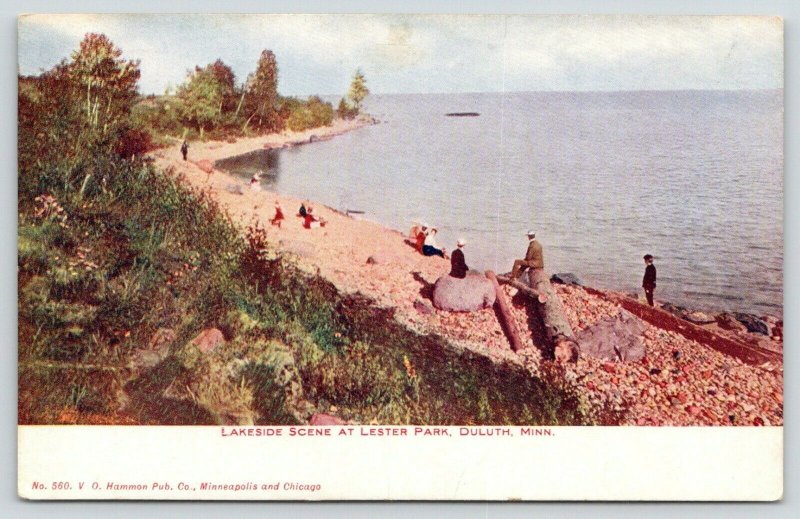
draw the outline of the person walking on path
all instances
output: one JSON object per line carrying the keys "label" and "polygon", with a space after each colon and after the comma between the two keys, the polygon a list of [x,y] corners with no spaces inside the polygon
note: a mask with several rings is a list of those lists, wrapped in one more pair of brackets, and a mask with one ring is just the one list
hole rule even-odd
{"label": "person walking on path", "polygon": [[517,279],[526,269],[543,269],[544,265],[543,258],[543,250],[541,245],[535,238],[535,232],[528,230],[527,235],[529,242],[525,258],[521,260],[515,260],[511,274],[511,279]]}
{"label": "person walking on path", "polygon": [[469,269],[465,261],[465,257],[462,249],[464,248],[465,242],[462,238],[457,241],[457,248],[453,252],[451,258],[451,269],[450,276],[461,279],[465,278]]}
{"label": "person walking on path", "polygon": [[184,140],[181,146],[180,150],[182,154],[184,162],[185,161],[187,160],[188,151],[189,147],[188,142]]}
{"label": "person walking on path", "polygon": [[654,258],[651,254],[647,254],[643,257],[646,267],[642,283],[642,286],[645,292],[647,301],[650,306],[654,306],[653,294],[656,287],[656,268],[653,263]]}

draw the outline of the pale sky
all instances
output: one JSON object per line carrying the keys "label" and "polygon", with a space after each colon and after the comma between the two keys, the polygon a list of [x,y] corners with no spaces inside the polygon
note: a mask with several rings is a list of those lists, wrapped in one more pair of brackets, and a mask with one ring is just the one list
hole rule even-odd
{"label": "pale sky", "polygon": [[783,20],[774,17],[628,16],[414,15],[105,15],[29,15],[19,19],[19,73],[36,74],[70,55],[86,32],[103,32],[123,51],[125,58],[141,60],[140,92],[162,94],[167,86],[183,83],[188,69],[220,59],[232,67],[240,83],[253,71],[262,48],[275,51],[279,68],[279,92],[285,95],[345,94],[355,68],[362,68],[372,93],[429,93],[530,91],[729,89],[783,89]]}

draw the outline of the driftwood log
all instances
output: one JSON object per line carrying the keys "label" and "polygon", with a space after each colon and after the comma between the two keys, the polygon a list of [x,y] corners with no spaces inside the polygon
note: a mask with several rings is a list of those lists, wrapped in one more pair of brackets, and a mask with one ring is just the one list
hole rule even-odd
{"label": "driftwood log", "polygon": [[537,302],[536,307],[547,337],[556,359],[561,362],[576,362],[579,356],[580,349],[565,313],[563,306],[550,281],[544,273],[543,269],[528,269],[529,286],[505,276],[497,276],[498,282],[511,285],[531,297]]}
{"label": "driftwood log", "polygon": [[485,271],[486,276],[493,284],[495,289],[496,295],[495,305],[499,313],[502,317],[502,324],[507,334],[511,347],[514,352],[520,351],[523,347],[516,322],[511,312],[510,307],[506,300],[505,294],[499,284],[496,274],[490,270]]}
{"label": "driftwood log", "polygon": [[546,334],[551,343],[556,360],[563,362],[576,362],[579,356],[580,349],[566,315],[560,299],[556,294],[551,282],[545,274],[543,269],[528,269],[529,284],[532,289],[546,297],[546,302],[538,304],[538,311],[545,329]]}
{"label": "driftwood log", "polygon": [[496,275],[496,278],[499,284],[507,284],[515,288],[536,300],[540,303],[545,303],[547,300],[547,296],[533,289],[527,285],[521,282],[504,275]]}

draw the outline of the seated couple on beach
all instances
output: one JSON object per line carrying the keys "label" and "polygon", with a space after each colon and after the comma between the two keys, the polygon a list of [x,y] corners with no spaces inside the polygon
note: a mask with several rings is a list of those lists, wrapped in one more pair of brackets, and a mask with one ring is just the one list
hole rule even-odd
{"label": "seated couple on beach", "polygon": [[306,207],[305,203],[302,203],[297,216],[302,217],[304,221],[303,222],[303,228],[309,229],[323,227],[328,223],[323,217],[317,217],[313,215],[313,207],[310,206]]}
{"label": "seated couple on beach", "polygon": [[420,253],[426,256],[439,256],[444,258],[448,257],[444,248],[438,248],[435,237],[438,231],[435,227],[431,227],[426,224],[419,225],[415,223],[410,234],[413,236],[416,250]]}

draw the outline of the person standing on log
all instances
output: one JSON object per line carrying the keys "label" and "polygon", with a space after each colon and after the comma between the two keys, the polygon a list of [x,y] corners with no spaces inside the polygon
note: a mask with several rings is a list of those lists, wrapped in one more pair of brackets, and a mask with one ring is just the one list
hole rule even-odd
{"label": "person standing on log", "polygon": [[461,279],[465,278],[469,269],[466,263],[464,254],[462,250],[465,244],[464,239],[459,239],[457,242],[457,248],[453,252],[451,258],[451,271],[449,275],[455,278]]}
{"label": "person standing on log", "polygon": [[519,260],[515,260],[512,271],[510,276],[512,280],[517,279],[526,269],[543,269],[544,265],[543,258],[543,250],[541,245],[535,238],[535,232],[528,230],[527,235],[529,242],[525,258],[526,259]]}
{"label": "person standing on log", "polygon": [[184,140],[181,146],[180,150],[182,154],[183,160],[186,161],[187,159],[188,151],[189,147],[188,142]]}
{"label": "person standing on log", "polygon": [[643,289],[644,289],[647,301],[650,306],[654,306],[653,294],[656,287],[656,269],[653,263],[654,257],[647,253],[643,258],[646,265],[645,273],[643,278],[642,285]]}

